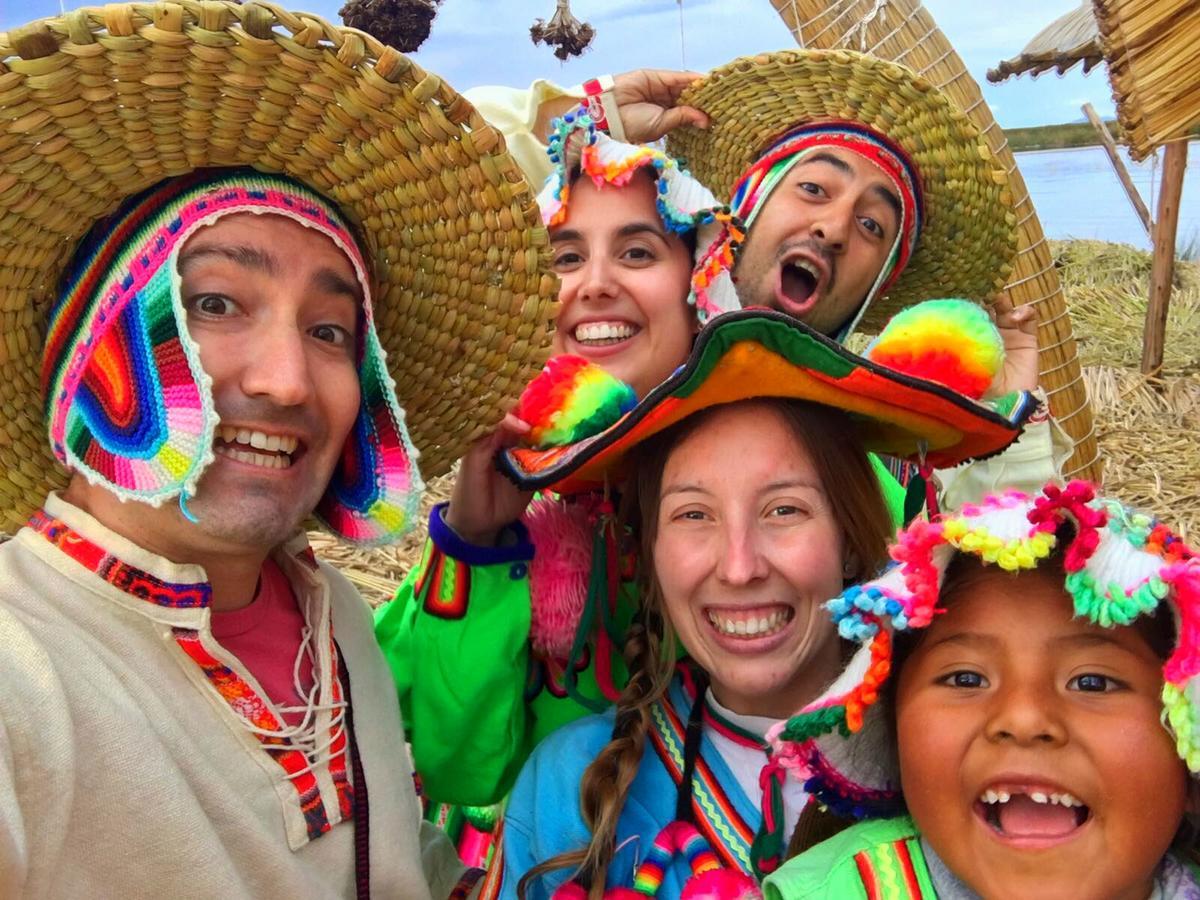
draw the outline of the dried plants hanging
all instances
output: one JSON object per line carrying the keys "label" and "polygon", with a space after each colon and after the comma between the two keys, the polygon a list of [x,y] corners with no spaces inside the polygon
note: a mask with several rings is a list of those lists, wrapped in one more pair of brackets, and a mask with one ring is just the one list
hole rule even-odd
{"label": "dried plants hanging", "polygon": [[346,25],[368,33],[384,43],[403,52],[414,52],[429,36],[433,19],[442,0],[348,0],[338,13]]}
{"label": "dried plants hanging", "polygon": [[548,22],[538,18],[530,29],[531,38],[534,44],[544,43],[554,47],[554,55],[565,62],[570,56],[579,56],[590,46],[595,34],[595,29],[588,23],[578,21],[571,12],[569,0],[556,0],[557,8]]}

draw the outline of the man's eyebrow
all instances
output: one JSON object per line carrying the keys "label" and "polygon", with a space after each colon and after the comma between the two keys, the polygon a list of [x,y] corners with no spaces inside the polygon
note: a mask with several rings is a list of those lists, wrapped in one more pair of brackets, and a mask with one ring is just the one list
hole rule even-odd
{"label": "man's eyebrow", "polygon": [[805,164],[816,162],[823,162],[829,164],[843,173],[848,174],[853,174],[853,169],[847,162],[830,153],[822,151],[817,151],[806,157],[800,163]]}
{"label": "man's eyebrow", "polygon": [[185,250],[179,256],[178,269],[180,275],[185,274],[188,268],[206,257],[214,256],[226,259],[242,267],[255,269],[270,275],[277,275],[281,272],[278,260],[271,254],[259,248],[243,245],[215,244],[202,244]]}
{"label": "man's eyebrow", "polygon": [[892,208],[898,223],[902,218],[902,204],[900,198],[892,191],[882,185],[877,184],[872,186],[871,190],[887,203]]}
{"label": "man's eyebrow", "polygon": [[313,276],[311,280],[316,288],[324,293],[345,295],[354,301],[356,305],[363,301],[361,289],[356,281],[351,281],[332,269],[321,267]]}
{"label": "man's eyebrow", "polygon": [[552,241],[566,241],[579,240],[583,237],[580,232],[576,230],[567,228],[553,229],[550,232],[550,237]]}

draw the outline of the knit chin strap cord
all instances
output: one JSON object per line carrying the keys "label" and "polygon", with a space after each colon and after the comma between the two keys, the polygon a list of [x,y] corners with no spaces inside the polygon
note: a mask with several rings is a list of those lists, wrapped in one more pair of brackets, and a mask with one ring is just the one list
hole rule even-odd
{"label": "knit chin strap cord", "polygon": [[1075,442],[1074,452],[1064,467],[1064,476],[1100,481],[1100,456],[1090,406],[1060,280],[1038,218],[1008,142],[983,99],[982,93],[930,14],[918,0],[770,0],[803,49],[853,48],[910,67],[946,94],[980,130],[996,161],[1006,169],[1013,192],[1019,239],[1013,274],[1005,289],[1014,305],[1033,304],[1038,311],[1040,384],[1047,390],[1051,414]]}

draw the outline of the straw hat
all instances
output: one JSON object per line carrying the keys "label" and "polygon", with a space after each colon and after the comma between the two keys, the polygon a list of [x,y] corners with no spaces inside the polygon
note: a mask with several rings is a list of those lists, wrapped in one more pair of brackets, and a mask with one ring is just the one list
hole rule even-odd
{"label": "straw hat", "polygon": [[983,301],[1004,287],[1016,250],[1016,225],[1009,179],[966,116],[926,80],[901,65],[851,51],[793,50],[740,58],[709,73],[682,94],[678,103],[699,107],[712,118],[709,129],[680,128],[670,134],[667,152],[685,158],[693,173],[724,199],[740,176],[769,145],[800,124],[825,120],[855,121],[883,135],[904,150],[919,172],[924,198],[924,224],[914,255],[886,297],[875,300],[867,313],[863,327],[875,331],[900,307],[935,297],[960,296]]}
{"label": "straw hat", "polygon": [[497,466],[522,489],[576,493],[619,481],[626,475],[628,453],[648,438],[698,412],[717,405],[764,397],[802,400],[845,410],[865,449],[942,468],[998,453],[1016,440],[1037,403],[1024,391],[987,401],[977,399],[1003,362],[1002,340],[984,311],[967,301],[939,300],[917,305],[889,325],[863,357],[788,315],[758,307],[715,316],[699,333],[687,362],[634,406],[632,391],[609,376],[610,388],[597,366],[581,370],[560,363],[575,357],[554,357],[523,395],[516,414],[530,424],[533,446],[508,449],[497,457]]}
{"label": "straw hat", "polygon": [[247,166],[286,174],[330,198],[359,230],[375,272],[375,320],[426,476],[445,472],[474,436],[493,424],[544,360],[557,285],[549,270],[548,241],[531,193],[496,131],[440,79],[369,36],[269,4],[183,3],[113,5],[83,9],[0,34],[0,318],[0,530],[16,530],[49,490],[66,483],[48,447],[38,375],[47,317],[64,267],[80,237],[124,198],[166,178],[206,166]]}

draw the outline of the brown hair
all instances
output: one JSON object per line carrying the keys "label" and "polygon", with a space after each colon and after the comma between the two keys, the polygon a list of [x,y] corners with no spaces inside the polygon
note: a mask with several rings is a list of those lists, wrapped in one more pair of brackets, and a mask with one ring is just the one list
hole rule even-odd
{"label": "brown hair", "polygon": [[[607,868],[614,856],[617,824],[643,756],[652,705],[665,695],[675,669],[674,636],[664,620],[662,595],[653,567],[653,547],[657,531],[661,479],[673,449],[727,406],[717,406],[701,411],[648,440],[634,450],[630,460],[632,475],[622,500],[621,519],[637,539],[641,609],[627,635],[623,651],[630,678],[617,703],[613,737],[586,769],[580,784],[580,811],[593,836],[586,848],[561,854],[532,868],[518,883],[518,896],[523,900],[531,880],[558,869],[576,867],[575,879],[587,888],[589,898],[602,898]],[[754,404],[781,417],[812,461],[843,536],[844,550],[852,552],[861,567],[852,580],[873,574],[886,558],[886,547],[893,525],[876,474],[845,412],[816,404],[766,397],[736,404]]]}

